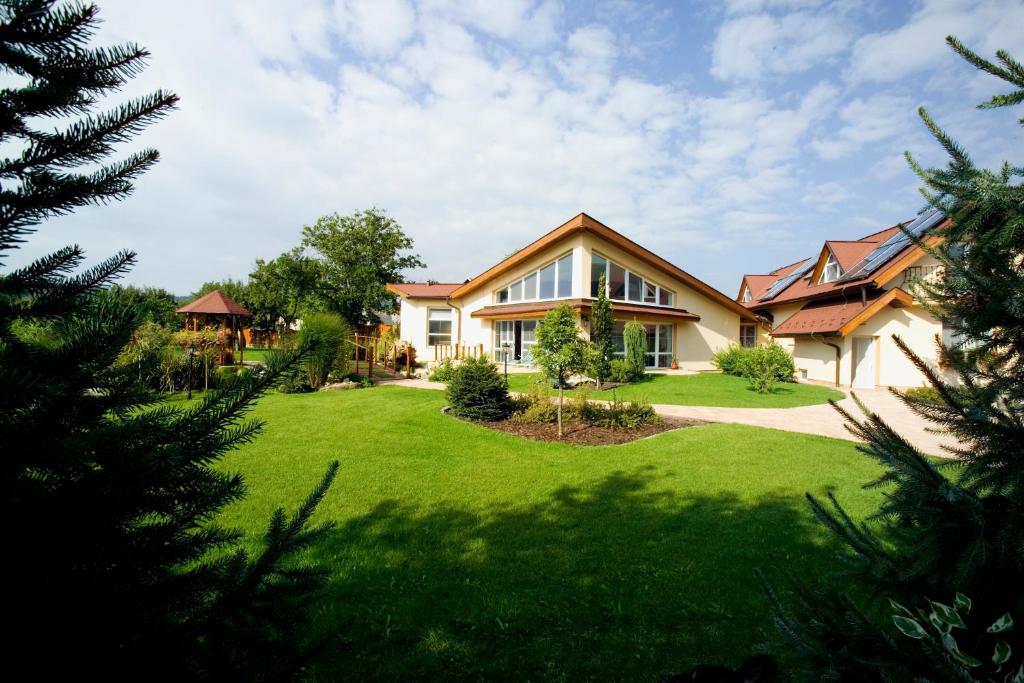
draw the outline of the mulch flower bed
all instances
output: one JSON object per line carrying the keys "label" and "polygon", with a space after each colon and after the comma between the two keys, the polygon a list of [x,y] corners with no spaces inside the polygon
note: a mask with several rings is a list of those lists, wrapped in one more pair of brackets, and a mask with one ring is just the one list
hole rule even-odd
{"label": "mulch flower bed", "polygon": [[559,439],[557,434],[558,430],[556,423],[518,423],[511,420],[491,421],[471,421],[476,424],[492,429],[535,440],[567,443],[592,446],[622,444],[671,430],[704,424],[702,421],[673,418],[664,418],[659,423],[645,425],[635,430],[625,429],[614,429],[592,425],[580,420],[567,420],[563,422],[563,439]]}

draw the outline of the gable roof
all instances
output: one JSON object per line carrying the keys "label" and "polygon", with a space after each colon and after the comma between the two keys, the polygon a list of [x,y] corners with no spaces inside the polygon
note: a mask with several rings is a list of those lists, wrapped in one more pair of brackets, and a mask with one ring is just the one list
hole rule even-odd
{"label": "gable roof", "polygon": [[555,244],[576,234],[588,232],[609,242],[646,264],[674,278],[746,319],[752,320],[757,317],[733,299],[641,246],[623,235],[584,213],[581,213],[462,285],[450,294],[451,298],[460,298],[476,290],[498,277],[510,271]]}
{"label": "gable roof", "polygon": [[879,291],[865,298],[855,297],[812,302],[787,319],[770,333],[775,337],[787,337],[805,335],[847,335],[863,322],[887,306],[900,307],[912,305],[912,297],[899,287],[883,292]]}
{"label": "gable roof", "polygon": [[749,288],[752,302],[765,293],[772,283],[777,279],[777,275],[769,274],[767,275],[744,275],[737,298],[742,303],[744,289]]}
{"label": "gable roof", "polygon": [[249,311],[219,290],[213,290],[202,297],[177,309],[175,313],[190,313],[223,314],[247,316],[252,315]]}
{"label": "gable roof", "polygon": [[388,283],[386,286],[387,290],[401,297],[408,298],[446,299],[451,293],[461,286],[461,283],[440,283],[428,282],[426,283]]}
{"label": "gable roof", "polygon": [[[860,275],[851,271],[863,263],[864,259],[891,238],[900,233],[902,227],[908,227],[914,221],[906,221],[868,235],[857,240],[847,241],[834,240],[825,242],[810,277],[798,277],[768,301],[758,301],[757,296],[743,305],[750,309],[756,309],[771,305],[833,296],[850,287],[868,285],[881,286],[912,262],[924,254],[923,250],[912,242],[891,254],[871,270]],[[818,283],[827,253],[833,253],[843,270],[850,274],[839,280],[826,283]],[[777,281],[786,275],[785,270],[792,268],[791,264],[772,272]],[[933,236],[924,238],[925,245],[933,246],[939,242],[940,238]],[[943,217],[931,230],[942,227],[949,220]]]}

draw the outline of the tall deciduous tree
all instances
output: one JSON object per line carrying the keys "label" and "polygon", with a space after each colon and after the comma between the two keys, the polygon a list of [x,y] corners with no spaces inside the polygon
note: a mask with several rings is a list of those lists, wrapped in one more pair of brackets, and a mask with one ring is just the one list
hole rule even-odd
{"label": "tall deciduous tree", "polygon": [[258,259],[254,270],[250,273],[245,295],[246,305],[254,316],[254,326],[263,329],[271,329],[292,324],[315,305],[315,298],[322,270],[321,264],[303,253],[302,249],[297,247],[269,261]]}
{"label": "tall deciduous tree", "polygon": [[565,383],[569,376],[585,370],[586,342],[581,336],[573,309],[564,303],[547,313],[536,327],[536,341],[532,351],[534,360],[542,369],[546,377],[557,384],[558,392],[557,422],[559,439],[563,436],[563,404]]}
{"label": "tall deciduous tree", "polygon": [[[72,245],[18,269],[0,271],[0,513],[5,521],[5,615],[13,626],[6,636],[6,668],[42,678],[257,680],[282,677],[303,665],[308,605],[326,576],[317,568],[295,564],[292,553],[311,544],[323,528],[306,525],[334,476],[334,465],[294,516],[276,512],[255,555],[241,546],[239,535],[214,523],[219,511],[245,494],[241,477],[214,465],[228,450],[255,437],[260,424],[242,419],[247,409],[283,367],[242,379],[226,393],[213,392],[193,407],[153,406],[153,397],[138,385],[136,368],[116,361],[140,321],[139,309],[115,298],[94,296],[133,263],[135,256],[127,251],[75,274],[85,255]],[[178,98],[161,90],[105,112],[93,113],[98,100],[117,90],[142,68],[147,52],[134,45],[97,49],[88,45],[97,21],[96,6],[38,0],[0,4],[0,65],[6,86],[0,90],[0,136],[9,155],[0,160],[0,257],[5,259],[49,217],[128,196],[134,179],[158,160],[156,150],[143,150],[104,166],[115,144],[125,142],[173,108]]]}
{"label": "tall deciduous tree", "polygon": [[[881,464],[885,472],[869,485],[888,489],[870,525],[853,522],[833,495],[826,504],[809,495],[814,514],[847,549],[846,559],[869,594],[889,598],[904,606],[920,606],[926,598],[947,603],[945,609],[932,604],[939,618],[926,617],[923,627],[946,629],[942,638],[929,641],[912,624],[915,614],[884,601],[863,603],[847,595],[824,592],[794,581],[798,598],[795,605],[774,601],[778,624],[809,657],[810,666],[843,680],[1018,680],[1024,677],[1024,639],[1019,631],[1003,633],[1006,648],[993,655],[989,639],[1002,614],[1024,619],[1024,405],[1024,177],[1024,167],[1007,163],[995,171],[977,167],[964,150],[921,108],[920,117],[951,159],[945,168],[927,169],[908,159],[923,181],[928,204],[951,219],[932,233],[943,241],[931,248],[912,235],[915,242],[944,264],[945,277],[933,284],[923,283],[930,310],[955,337],[947,345],[936,339],[942,363],[953,377],[944,376],[896,337],[897,344],[934,387],[939,401],[900,396],[910,408],[956,438],[961,444],[951,453],[957,460],[938,464],[888,426],[883,415],[869,414],[863,420],[844,413],[852,432],[866,441],[861,450]],[[1012,86],[1012,90],[979,106],[988,109],[1024,103],[1024,66],[1000,50],[995,62],[979,57],[950,36],[947,43],[968,62]],[[920,648],[899,634],[896,628],[919,640]],[[975,665],[963,653],[972,653],[984,659]],[[948,626],[962,617],[963,628]],[[954,600],[961,616],[951,613]]]}
{"label": "tall deciduous tree", "polygon": [[386,288],[387,282],[404,282],[404,270],[426,267],[417,254],[409,253],[414,244],[396,221],[381,210],[375,208],[345,216],[334,214],[321,217],[315,224],[304,228],[302,246],[310,250],[323,266],[317,292],[325,307],[343,315],[349,323],[355,326],[379,321],[378,313],[397,311],[397,299]]}

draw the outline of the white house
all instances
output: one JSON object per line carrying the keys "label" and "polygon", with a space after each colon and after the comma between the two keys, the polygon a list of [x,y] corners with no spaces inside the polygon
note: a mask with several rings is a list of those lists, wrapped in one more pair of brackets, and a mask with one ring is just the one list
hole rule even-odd
{"label": "white house", "polygon": [[484,354],[499,362],[507,352],[509,363],[529,364],[536,325],[546,312],[565,301],[576,311],[582,331],[587,333],[591,306],[602,274],[606,277],[608,295],[613,301],[617,352],[625,352],[621,333],[626,321],[635,320],[647,326],[649,368],[668,368],[674,359],[682,369],[711,370],[714,351],[739,341],[742,325],[757,323],[755,312],[593,218],[582,213],[482,273],[462,283],[390,283],[387,288],[400,297],[400,336],[416,348],[421,360],[431,361],[457,354]]}

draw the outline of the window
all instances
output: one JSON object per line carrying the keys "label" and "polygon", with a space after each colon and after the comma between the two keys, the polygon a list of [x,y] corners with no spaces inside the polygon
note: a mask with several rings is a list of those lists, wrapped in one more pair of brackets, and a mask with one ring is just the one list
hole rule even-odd
{"label": "window", "polygon": [[615,300],[626,300],[626,270],[620,266],[614,263],[609,263],[608,290],[608,297]]}
{"label": "window", "polygon": [[430,308],[428,315],[428,346],[446,345],[450,345],[452,341],[452,313],[451,309],[447,309]]}
{"label": "window", "polygon": [[507,362],[527,365],[532,364],[532,349],[535,343],[536,320],[504,320],[494,322],[494,359],[503,363],[507,358]]}
{"label": "window", "polygon": [[611,300],[625,301],[670,307],[674,305],[674,293],[654,283],[593,252],[592,257],[590,279],[590,296],[597,298],[601,274],[606,276],[607,295]]}
{"label": "window", "polygon": [[750,302],[752,298],[751,293],[749,287],[744,287],[744,289],[741,297],[741,301],[745,303]]}
{"label": "window", "polygon": [[628,288],[627,293],[629,301],[642,302],[643,279],[641,277],[630,272],[628,275]]}
{"label": "window", "polygon": [[552,263],[539,270],[539,290],[538,299],[553,299],[555,291],[555,276],[556,264]]}
{"label": "window", "polygon": [[600,276],[605,276],[607,286],[607,272],[608,262],[602,257],[596,254],[592,254],[591,269],[591,291],[590,296],[596,298],[599,292]]}
{"label": "window", "polygon": [[[670,367],[673,354],[673,347],[674,329],[672,325],[644,325],[647,336],[646,349],[646,368],[666,368]],[[616,320],[613,324],[612,336],[613,346],[613,355],[620,357],[625,357],[624,330],[625,322]]]}
{"label": "window", "polygon": [[752,324],[740,324],[740,345],[745,348],[751,348],[756,346],[756,325]]}
{"label": "window", "polygon": [[830,252],[821,276],[820,283],[832,282],[838,279],[843,273],[842,269],[831,252]]}
{"label": "window", "polygon": [[537,273],[532,273],[523,279],[523,298],[528,300],[537,298],[537,283],[538,277]]}
{"label": "window", "polygon": [[572,293],[572,280],[573,262],[572,253],[557,261],[558,270],[557,279],[557,296],[560,298],[570,297]]}
{"label": "window", "polygon": [[495,303],[503,303],[571,297],[573,270],[573,257],[571,253],[535,271],[531,272],[524,277],[495,292]]}

